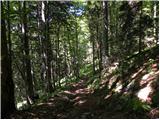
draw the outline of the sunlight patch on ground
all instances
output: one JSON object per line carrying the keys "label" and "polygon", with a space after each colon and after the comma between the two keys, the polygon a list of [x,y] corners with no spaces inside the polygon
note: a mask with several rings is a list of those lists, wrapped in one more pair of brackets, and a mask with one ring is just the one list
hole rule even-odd
{"label": "sunlight patch on ground", "polygon": [[139,71],[135,73],[131,76],[132,79],[136,77],[138,74],[142,72],[144,68],[140,68],[142,69],[139,69]]}
{"label": "sunlight patch on ground", "polygon": [[109,67],[109,73],[111,73],[118,68],[119,63],[118,62],[114,62],[116,63],[113,63],[113,65]]}
{"label": "sunlight patch on ground", "polygon": [[85,93],[89,93],[89,90],[87,89],[79,89],[74,92],[76,93],[81,93],[81,94]]}
{"label": "sunlight patch on ground", "polygon": [[81,100],[77,103],[82,104],[86,102],[86,100]]}
{"label": "sunlight patch on ground", "polygon": [[40,103],[38,104],[36,105],[38,106],[46,104],[44,103]]}
{"label": "sunlight patch on ground", "polygon": [[142,80],[146,80],[150,75],[151,74],[145,74],[142,78]]}
{"label": "sunlight patch on ground", "polygon": [[52,102],[48,102],[47,105],[49,105],[49,106],[54,104]]}
{"label": "sunlight patch on ground", "polygon": [[17,103],[17,109],[21,108],[22,106],[27,105],[27,101],[25,99],[25,101]]}
{"label": "sunlight patch on ground", "polygon": [[123,87],[121,82],[118,82],[116,87],[114,91],[117,92],[121,92],[122,87]]}
{"label": "sunlight patch on ground", "polygon": [[72,100],[75,101],[82,99],[81,98],[83,97],[78,96],[74,99]]}
{"label": "sunlight patch on ground", "polygon": [[107,99],[112,96],[112,94],[110,94],[108,95],[103,99]]}
{"label": "sunlight patch on ground", "polygon": [[108,88],[110,89],[112,85],[116,80],[118,76],[113,76],[109,81]]}
{"label": "sunlight patch on ground", "polygon": [[79,106],[80,104],[80,106],[87,102],[87,100],[81,100],[77,101],[74,105],[76,106],[77,104]]}
{"label": "sunlight patch on ground", "polygon": [[74,95],[76,95],[70,91],[64,91],[64,93]]}
{"label": "sunlight patch on ground", "polygon": [[139,91],[137,94],[137,97],[142,100],[145,101],[147,101],[147,99],[149,95],[150,92],[152,92],[152,89],[149,83],[147,86],[140,90]]}

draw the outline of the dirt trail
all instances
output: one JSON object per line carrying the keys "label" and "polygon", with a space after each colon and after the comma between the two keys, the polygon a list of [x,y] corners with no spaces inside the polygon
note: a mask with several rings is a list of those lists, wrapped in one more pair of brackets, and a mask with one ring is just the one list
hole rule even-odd
{"label": "dirt trail", "polygon": [[25,111],[17,111],[10,117],[13,118],[53,118],[90,118],[94,117],[93,112],[94,114],[94,110],[97,106],[98,100],[95,96],[92,95],[91,91],[87,88],[86,84],[86,80],[81,80],[77,83],[73,83],[68,87],[71,89],[62,92],[54,97],[52,97],[46,102],[41,103],[34,107]]}
{"label": "dirt trail", "polygon": [[17,111],[11,115],[11,118],[24,119],[34,119],[38,118],[41,119],[66,119],[64,118],[72,119],[76,118],[77,119],[81,119],[81,118],[85,119],[89,118],[100,119],[98,118],[105,119],[124,119],[133,118],[131,119],[138,118],[146,118],[144,114],[139,114],[138,112],[138,116],[131,111],[127,109],[125,109],[121,106],[126,106],[126,104],[124,101],[120,101],[117,97],[117,96],[107,94],[105,86],[103,89],[98,89],[98,91],[92,91],[87,88],[87,79],[83,79],[76,83],[70,83],[68,86],[69,89],[59,93],[53,97],[50,98],[45,102],[40,103],[33,107],[29,109],[21,111]]}
{"label": "dirt trail", "polygon": [[[55,96],[50,98],[47,102],[45,102],[41,103],[36,106],[35,106],[30,109],[21,111],[17,111],[10,117],[12,118],[25,119],[23,118],[34,119],[38,118],[49,119],[54,119],[58,118],[62,119],[69,118],[75,118],[79,119],[84,118],[84,119],[88,118],[105,118],[107,117],[112,118],[112,111],[105,111],[105,107],[102,105],[100,105],[104,102],[101,99],[101,97],[94,94],[92,90],[91,92],[87,87],[86,82],[88,81],[84,80],[81,80],[77,83],[71,83],[69,86],[70,90],[66,90]],[[103,114],[106,113],[105,116]],[[113,117],[114,119],[114,114]]]}

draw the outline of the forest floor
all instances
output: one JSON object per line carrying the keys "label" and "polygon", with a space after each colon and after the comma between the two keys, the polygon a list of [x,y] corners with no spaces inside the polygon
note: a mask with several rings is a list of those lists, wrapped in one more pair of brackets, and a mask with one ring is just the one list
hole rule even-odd
{"label": "forest floor", "polygon": [[[74,118],[79,119],[85,119],[89,118],[100,119],[114,119],[118,118],[119,119],[130,118],[134,119],[135,118],[150,118],[149,113],[149,111],[145,112],[136,112],[139,110],[133,111],[132,109],[128,109],[123,106],[127,106],[123,100],[118,98],[121,94],[119,94],[107,93],[106,86],[101,89],[93,90],[88,88],[87,81],[88,83],[88,79],[89,78],[85,77],[78,82],[70,83],[65,91],[61,92],[54,96],[49,98],[45,101],[37,104],[29,109],[15,112],[11,115],[11,118],[15,118],[22,119],[27,118],[34,119],[38,118],[42,119],[63,119],[67,118],[74,119]],[[153,68],[151,69],[154,71],[154,75],[149,75],[146,81],[148,80],[148,84],[151,79],[153,80],[157,79],[160,70],[156,69],[156,68],[158,64],[152,64]],[[145,75],[149,73],[146,72],[146,68],[142,69],[140,69],[136,72],[138,75],[138,79],[142,78]],[[155,112],[158,112],[155,114],[159,114],[158,108],[154,108]]]}
{"label": "forest floor", "polygon": [[101,105],[103,101],[101,101],[101,96],[98,96],[93,93],[87,87],[85,83],[86,83],[86,80],[81,80],[77,83],[74,83],[70,84],[70,90],[67,90],[54,97],[49,98],[47,102],[45,102],[41,103],[34,107],[28,110],[18,111],[16,111],[12,117],[13,118],[22,118],[20,119],[27,118],[38,118],[42,119],[41,118],[45,119],[46,118],[48,119],[59,118],[63,119],[68,118],[84,118],[82,119],[89,118],[124,118],[125,115],[127,111],[124,112],[120,111],[115,113],[115,111],[113,111],[113,109],[106,111],[105,107]]}

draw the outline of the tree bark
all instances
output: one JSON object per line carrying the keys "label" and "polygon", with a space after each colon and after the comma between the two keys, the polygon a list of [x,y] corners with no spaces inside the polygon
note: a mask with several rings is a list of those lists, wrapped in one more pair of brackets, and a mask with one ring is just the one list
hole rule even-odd
{"label": "tree bark", "polygon": [[158,1],[154,1],[155,11],[154,10],[155,14],[155,35],[156,43],[157,45],[159,41],[158,37],[159,39],[159,2]]}
{"label": "tree bark", "polygon": [[75,50],[76,56],[76,78],[79,79],[79,51],[78,53],[79,49],[78,51],[79,47],[78,43],[79,45],[78,40],[78,24],[76,19],[76,29],[75,27],[76,31],[76,46]]}
{"label": "tree bark", "polygon": [[60,51],[59,49],[60,39],[59,41],[60,37],[60,26],[61,28],[60,24],[61,23],[58,24],[57,35],[56,48],[56,62],[57,66],[56,64],[57,68],[56,71],[57,69],[57,74],[56,74],[58,82],[59,87],[61,87],[60,78],[60,62],[59,64],[60,60],[59,62],[60,58],[60,53],[59,55]]}
{"label": "tree bark", "polygon": [[140,8],[141,6],[140,10],[139,23],[139,53],[141,53],[142,45],[142,32],[141,25],[142,11],[142,5],[143,1],[141,1],[141,5]]}
{"label": "tree bark", "polygon": [[46,47],[47,62],[47,71],[46,76],[47,74],[47,88],[48,92],[51,92],[49,93],[53,92],[53,88],[51,82],[51,68],[52,54],[53,54],[51,48],[50,36],[49,31],[50,33],[49,28],[50,30],[49,25],[49,2],[47,2],[46,5],[46,17],[45,15],[46,21],[46,44],[47,42]]}
{"label": "tree bark", "polygon": [[104,45],[105,49],[105,53],[107,57],[109,54],[109,49],[108,36],[108,1],[104,1],[104,17],[105,15],[104,20],[104,32],[105,40],[104,38],[105,42],[104,41],[105,44]]}
{"label": "tree bark", "polygon": [[10,24],[10,5],[8,0],[7,3],[7,14],[8,12],[7,16],[8,14],[7,19],[7,23],[8,27],[7,25],[8,29],[7,27],[8,33],[8,44],[9,54],[10,60],[10,64],[12,64],[12,56],[11,51],[12,53],[11,48],[11,38],[10,33],[11,35]]}
{"label": "tree bark", "polygon": [[1,18],[1,29],[2,27],[1,36],[2,34],[1,39],[2,40],[1,43],[1,72],[2,72],[1,77],[1,118],[7,118],[9,113],[11,113],[15,110],[14,95],[14,85],[12,77],[12,70],[10,62],[11,61],[9,56],[9,52],[7,48],[7,44],[6,31],[6,26],[4,17],[4,13],[3,2],[1,2],[2,17]]}
{"label": "tree bark", "polygon": [[33,99],[32,99],[34,95],[33,84],[31,70],[31,64],[29,50],[30,52],[29,47],[29,43],[27,33],[28,33],[27,18],[26,7],[26,3],[24,0],[23,5],[23,16],[22,20],[23,18],[22,23],[22,31],[24,43],[24,47],[25,61],[26,74],[26,78],[27,94],[27,99],[29,104],[32,104],[33,103]]}

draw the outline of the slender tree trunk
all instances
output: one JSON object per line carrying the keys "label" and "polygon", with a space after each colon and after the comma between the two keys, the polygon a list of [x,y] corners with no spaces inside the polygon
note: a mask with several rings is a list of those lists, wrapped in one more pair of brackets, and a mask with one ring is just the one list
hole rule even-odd
{"label": "slender tree trunk", "polygon": [[[64,54],[63,52],[64,56],[64,75],[67,76],[68,76],[68,70],[67,59],[67,55],[68,51],[67,50],[66,39],[62,40],[65,42],[63,42]],[[64,37],[66,32],[65,29],[65,25],[64,27]]]}
{"label": "slender tree trunk", "polygon": [[41,17],[43,12],[42,9],[42,4],[41,6],[42,2],[38,2],[37,5],[37,24],[38,32],[39,46],[40,46],[39,49],[40,49],[39,54],[41,58],[40,67],[40,71],[41,81],[42,89],[44,89],[45,83],[45,74],[46,68],[43,57],[44,51],[44,46],[42,40],[42,30],[43,32],[42,26],[42,22]]}
{"label": "slender tree trunk", "polygon": [[1,118],[7,118],[9,113],[13,112],[15,110],[14,91],[14,85],[12,77],[12,71],[11,64],[10,60],[11,61],[9,56],[9,52],[7,48],[7,44],[6,31],[6,26],[4,16],[4,11],[3,2],[1,2],[1,8],[2,12],[0,13],[2,13],[1,24],[2,31],[1,32],[1,58],[2,56],[1,61],[1,74],[2,72],[1,77]]}
{"label": "slender tree trunk", "polygon": [[[101,78],[101,72],[103,68],[102,67],[102,42],[100,37],[99,26],[99,24],[100,26],[99,21],[97,21],[96,30],[96,35],[97,39],[96,37],[98,44],[98,49],[99,63],[99,75],[100,73],[99,78]],[[98,17],[99,19],[99,14]]]}
{"label": "slender tree trunk", "polygon": [[[20,23],[18,24],[18,28],[21,33],[19,36],[19,38],[21,42],[20,46],[20,50],[22,54],[21,60],[22,64],[21,66],[23,67],[19,67],[17,63],[15,63],[17,67],[18,68],[22,78],[26,84],[26,72],[25,63],[25,59],[24,44],[24,40],[23,36],[25,35],[22,34],[22,30],[23,18],[22,20],[23,16],[22,4],[24,3],[19,1],[18,4],[20,14],[19,15]],[[27,87],[26,89],[26,97],[27,95]]]}
{"label": "slender tree trunk", "polygon": [[47,75],[46,73],[47,77],[47,86],[48,92],[51,92],[49,93],[53,92],[53,88],[51,82],[51,68],[52,54],[53,54],[51,48],[50,36],[49,32],[50,34],[49,28],[50,30],[49,25],[49,2],[47,2],[46,5],[46,18],[45,16],[46,20],[46,44],[47,42],[46,47],[47,62]]}
{"label": "slender tree trunk", "polygon": [[50,93],[53,92],[53,88],[51,82],[51,67],[52,55],[51,46],[49,30],[49,8],[48,4],[49,5],[47,1],[41,1],[41,23],[42,21],[41,29],[41,33],[43,37],[41,40],[42,40],[42,46],[43,50],[42,57],[42,71],[41,75],[43,79],[45,87],[45,89],[47,93],[50,92]]}
{"label": "slender tree trunk", "polygon": [[11,52],[12,54],[11,47],[11,38],[10,33],[11,35],[10,26],[10,5],[8,0],[7,2],[7,16],[8,14],[7,18],[7,22],[8,28],[7,27],[8,33],[8,41],[9,47],[8,45],[9,50],[10,64],[12,64],[12,56]]}
{"label": "slender tree trunk", "polygon": [[[102,58],[101,59],[102,55],[101,57],[102,52],[101,54],[102,50],[101,52],[101,44],[99,36],[99,24],[100,26],[99,21],[97,21],[96,26],[96,39],[98,46],[97,47],[97,51],[99,63],[99,72],[101,72],[102,68],[102,60],[101,62]],[[99,13],[97,13],[97,18],[99,18]]]}
{"label": "slender tree trunk", "polygon": [[92,44],[92,48],[93,54],[92,52],[93,56],[93,62],[92,60],[93,64],[93,76],[95,73],[95,42],[92,32],[91,35]]}
{"label": "slender tree trunk", "polygon": [[33,84],[31,70],[31,64],[29,52],[29,43],[27,33],[28,33],[27,20],[26,6],[26,2],[24,0],[23,5],[23,16],[22,20],[23,18],[22,23],[22,31],[24,43],[24,46],[25,60],[26,76],[26,80],[27,92],[28,103],[32,104],[33,100],[32,99],[34,95]]}
{"label": "slender tree trunk", "polygon": [[154,19],[155,23],[154,21],[155,26],[154,24],[155,30],[155,35],[156,43],[157,45],[159,41],[158,37],[159,39],[159,1],[152,1],[154,2],[154,6],[155,10],[154,8],[155,20]]}
{"label": "slender tree trunk", "polygon": [[104,27],[104,32],[105,40],[104,38],[105,42],[104,41],[105,45],[104,44],[105,48],[105,52],[106,56],[109,56],[109,49],[108,36],[108,25],[109,27],[108,22],[108,9],[109,5],[108,7],[108,1],[104,1],[104,15],[105,15],[104,19],[104,23],[105,29]]}
{"label": "slender tree trunk", "polygon": [[70,58],[69,73],[70,75],[72,73],[74,69],[72,69],[74,64],[72,64],[73,59],[72,55],[73,57],[72,53],[71,49],[72,50],[70,38],[69,34],[70,30],[67,34],[67,37],[69,46]]}
{"label": "slender tree trunk", "polygon": [[60,39],[59,41],[60,37],[60,24],[58,24],[57,36],[56,47],[56,56],[57,70],[57,76],[56,74],[59,86],[60,87],[61,87],[60,78],[60,62],[59,64],[60,60],[59,62],[60,58],[60,54],[58,53],[60,53],[59,49]]}
{"label": "slender tree trunk", "polygon": [[140,20],[139,25],[139,53],[141,53],[142,45],[142,32],[141,25],[142,11],[142,5],[143,1],[141,1],[141,6],[140,11],[139,22]]}
{"label": "slender tree trunk", "polygon": [[76,31],[76,46],[75,50],[76,58],[76,78],[79,79],[79,51],[78,53],[79,49],[79,47],[78,43],[79,45],[78,40],[78,24],[76,19],[76,29],[75,27]]}
{"label": "slender tree trunk", "polygon": [[90,36],[90,40],[92,44],[92,65],[93,75],[95,75],[95,70],[96,72],[95,67],[95,56],[96,58],[95,53],[96,53],[95,48],[95,43],[94,34],[92,29],[93,27],[92,22],[93,24],[92,19],[93,19],[92,16],[91,11],[90,13],[91,17],[89,21],[89,28]]}

